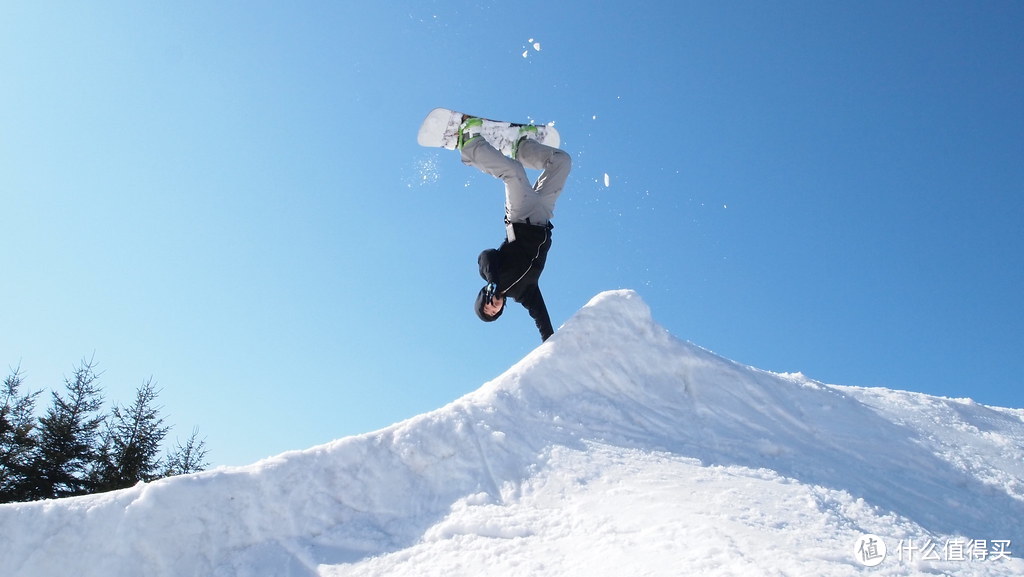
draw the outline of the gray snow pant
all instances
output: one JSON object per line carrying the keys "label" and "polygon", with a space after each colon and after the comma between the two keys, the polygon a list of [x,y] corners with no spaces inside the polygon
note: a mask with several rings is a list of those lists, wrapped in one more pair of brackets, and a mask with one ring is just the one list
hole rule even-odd
{"label": "gray snow pant", "polygon": [[[462,150],[462,162],[502,180],[505,184],[506,200],[506,221],[512,223],[527,223],[535,225],[547,225],[553,217],[555,204],[563,189],[571,168],[571,157],[562,150],[541,144],[534,140],[527,139],[520,143],[515,160],[504,156],[483,138],[479,136],[467,143]],[[531,185],[524,168],[543,170],[535,184]]]}

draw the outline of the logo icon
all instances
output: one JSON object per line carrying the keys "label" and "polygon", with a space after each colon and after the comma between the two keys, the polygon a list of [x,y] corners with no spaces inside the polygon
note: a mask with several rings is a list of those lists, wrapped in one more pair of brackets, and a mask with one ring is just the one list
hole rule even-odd
{"label": "logo icon", "polygon": [[873,567],[878,565],[885,559],[886,553],[886,546],[880,537],[872,534],[863,534],[857,540],[854,547],[854,555],[858,562],[867,567]]}

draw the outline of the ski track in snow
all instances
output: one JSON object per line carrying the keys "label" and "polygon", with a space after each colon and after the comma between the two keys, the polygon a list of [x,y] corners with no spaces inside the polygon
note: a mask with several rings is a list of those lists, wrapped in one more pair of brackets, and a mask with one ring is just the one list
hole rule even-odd
{"label": "ski track in snow", "polygon": [[[0,506],[0,575],[36,577],[74,573],[85,576],[280,575],[308,576],[433,575],[860,575],[1023,575],[1021,558],[966,561],[895,558],[898,543],[946,543],[959,537],[1024,543],[1024,411],[900,391],[824,385],[797,374],[769,373],[730,361],[672,336],[654,322],[646,305],[632,290],[599,294],[545,343],[499,377],[445,407],[381,430],[241,466],[163,480],[112,493],[47,502]],[[890,549],[890,556],[876,568],[861,567],[854,555],[853,544],[865,532],[880,536]]]}

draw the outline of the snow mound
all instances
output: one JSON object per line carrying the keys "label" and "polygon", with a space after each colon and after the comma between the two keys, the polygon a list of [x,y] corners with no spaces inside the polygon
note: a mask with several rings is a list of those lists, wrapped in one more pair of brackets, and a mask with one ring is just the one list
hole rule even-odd
{"label": "snow mound", "polygon": [[173,478],[106,494],[56,501],[0,506],[0,575],[39,577],[65,575],[71,569],[82,576],[280,575],[456,575],[460,574],[597,575],[700,573],[706,575],[857,574],[854,544],[863,533],[877,534],[901,556],[876,568],[886,575],[912,575],[926,570],[969,575],[1024,575],[1024,561],[1016,557],[930,560],[905,544],[1011,541],[1024,540],[1024,411],[891,390],[828,386],[795,374],[774,374],[736,363],[673,337],[655,323],[646,304],[631,290],[598,294],[546,342],[495,380],[445,407],[378,431],[271,458],[248,466]]}

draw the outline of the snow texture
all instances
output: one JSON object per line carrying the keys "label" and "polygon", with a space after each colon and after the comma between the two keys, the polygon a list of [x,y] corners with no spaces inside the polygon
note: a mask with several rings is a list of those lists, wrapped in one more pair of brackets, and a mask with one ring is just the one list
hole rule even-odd
{"label": "snow texture", "polygon": [[[13,577],[82,576],[157,576],[648,575],[1024,575],[1024,505],[1024,411],[900,391],[824,385],[797,374],[774,374],[739,364],[671,336],[653,321],[650,311],[634,291],[615,291],[599,294],[541,346],[496,379],[443,408],[375,432],[269,458],[252,465],[172,478],[100,495],[0,507],[0,575]],[[854,543],[865,534],[879,535],[889,554],[876,568],[865,567]]]}

